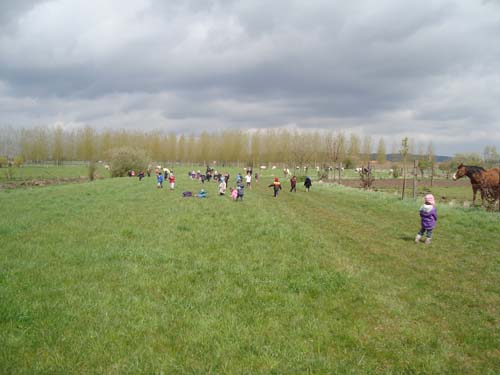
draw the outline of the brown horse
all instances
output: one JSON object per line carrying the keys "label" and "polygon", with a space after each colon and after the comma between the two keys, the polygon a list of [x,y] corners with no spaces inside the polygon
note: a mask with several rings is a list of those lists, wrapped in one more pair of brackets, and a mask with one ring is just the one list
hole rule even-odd
{"label": "brown horse", "polygon": [[482,203],[484,203],[485,189],[496,189],[500,184],[500,168],[494,168],[486,170],[484,168],[477,166],[468,166],[461,164],[457,167],[457,171],[453,175],[452,179],[457,180],[465,176],[469,177],[473,191],[473,205],[475,205],[476,194],[479,189],[481,195]]}
{"label": "brown horse", "polygon": [[500,168],[493,168],[487,170],[481,174],[481,187],[484,194],[484,198],[491,204],[497,202],[500,198]]}

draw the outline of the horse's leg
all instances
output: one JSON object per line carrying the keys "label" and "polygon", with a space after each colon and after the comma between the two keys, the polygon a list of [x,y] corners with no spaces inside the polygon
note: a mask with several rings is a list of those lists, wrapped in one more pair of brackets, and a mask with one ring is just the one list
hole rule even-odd
{"label": "horse's leg", "polygon": [[475,204],[477,190],[477,186],[476,188],[473,184],[472,188],[473,192],[473,198],[472,205],[474,208]]}

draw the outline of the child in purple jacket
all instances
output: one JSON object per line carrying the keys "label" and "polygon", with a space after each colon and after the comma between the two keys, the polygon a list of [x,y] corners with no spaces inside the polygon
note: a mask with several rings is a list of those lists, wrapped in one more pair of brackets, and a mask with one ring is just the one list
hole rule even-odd
{"label": "child in purple jacket", "polygon": [[420,210],[421,224],[421,228],[416,237],[414,242],[419,243],[423,236],[426,231],[426,235],[425,244],[428,245],[431,243],[432,232],[436,224],[437,220],[437,212],[435,206],[435,200],[433,194],[427,194],[424,198],[424,205],[421,206]]}

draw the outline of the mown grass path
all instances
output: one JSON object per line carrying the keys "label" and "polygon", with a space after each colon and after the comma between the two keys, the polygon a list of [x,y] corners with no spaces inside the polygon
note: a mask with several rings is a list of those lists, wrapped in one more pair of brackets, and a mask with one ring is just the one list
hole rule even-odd
{"label": "mown grass path", "polygon": [[[438,206],[439,219],[431,247],[412,243],[419,225],[418,202],[399,201],[396,197],[339,187],[315,184],[311,192],[288,193],[286,186],[277,199],[273,198],[267,178],[246,193],[243,203],[216,196],[216,184],[202,185],[179,174],[177,191],[155,189],[153,178],[139,182],[135,179],[108,179],[85,184],[0,192],[0,373],[210,374],[443,373],[495,374],[500,370],[500,217],[495,213]],[[181,198],[182,190],[198,191],[202,186],[209,190],[209,199]]]}

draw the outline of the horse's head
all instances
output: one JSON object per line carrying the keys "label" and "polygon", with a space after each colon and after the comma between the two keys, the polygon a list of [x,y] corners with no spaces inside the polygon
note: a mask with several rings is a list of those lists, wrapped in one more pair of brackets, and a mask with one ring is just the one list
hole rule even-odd
{"label": "horse's head", "polygon": [[456,172],[453,174],[452,178],[453,180],[457,180],[460,178],[461,178],[467,174],[467,170],[466,166],[462,165],[464,164],[462,162],[457,168]]}

